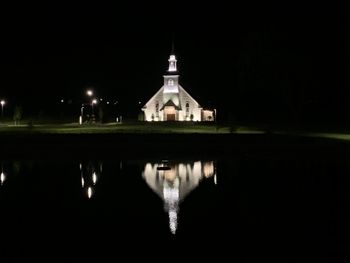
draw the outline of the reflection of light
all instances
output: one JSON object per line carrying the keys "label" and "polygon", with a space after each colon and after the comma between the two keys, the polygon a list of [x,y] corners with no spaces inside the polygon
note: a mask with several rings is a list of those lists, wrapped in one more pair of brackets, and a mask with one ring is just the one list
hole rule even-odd
{"label": "reflection of light", "polygon": [[164,171],[164,177],[169,181],[174,181],[176,177],[176,173],[175,169],[172,168],[172,169]]}
{"label": "reflection of light", "polygon": [[204,162],[203,169],[204,176],[208,178],[209,177],[213,175],[214,173],[214,166],[212,162],[206,162],[205,164]]}
{"label": "reflection of light", "polygon": [[201,181],[209,177],[214,177],[214,181],[216,184],[216,176],[215,172],[214,161],[189,161],[191,162],[175,163],[171,162],[170,169],[168,170],[159,170],[158,168],[163,166],[163,163],[145,163],[143,174],[144,179],[151,189],[161,197],[164,202],[164,208],[169,217],[169,226],[171,234],[176,234],[181,201],[194,189],[198,186]]}
{"label": "reflection of light", "polygon": [[84,178],[82,176],[81,179],[82,188],[84,188],[85,182],[84,183]]}
{"label": "reflection of light", "polygon": [[1,173],[0,178],[1,186],[3,184],[6,178],[5,174],[2,172]]}
{"label": "reflection of light", "polygon": [[166,201],[170,202],[174,202],[174,200],[178,200],[179,198],[179,191],[178,189],[168,188],[164,188],[163,192],[164,198]]}
{"label": "reflection of light", "polygon": [[96,184],[97,180],[97,176],[95,172],[94,172],[92,176],[93,185],[94,184]]}
{"label": "reflection of light", "polygon": [[214,178],[214,183],[216,186],[217,182],[217,175],[215,173]]}
{"label": "reflection of light", "polygon": [[179,190],[178,186],[179,185],[175,184],[177,187],[174,188],[164,187],[163,192],[164,200],[166,205],[166,209],[168,209],[169,219],[169,227],[172,234],[176,234],[177,224],[177,213],[179,209]]}
{"label": "reflection of light", "polygon": [[87,192],[89,200],[92,196],[93,192],[91,187],[88,187]]}
{"label": "reflection of light", "polygon": [[177,229],[177,212],[175,211],[169,211],[169,226],[172,234],[175,234]]}

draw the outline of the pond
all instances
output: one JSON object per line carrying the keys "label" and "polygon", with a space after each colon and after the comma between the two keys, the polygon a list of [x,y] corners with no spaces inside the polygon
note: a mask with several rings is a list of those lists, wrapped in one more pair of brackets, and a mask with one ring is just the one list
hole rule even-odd
{"label": "pond", "polygon": [[[0,189],[1,258],[28,259],[40,257],[71,259],[71,257],[88,258],[111,257],[117,259],[123,255],[137,256],[126,251],[148,250],[147,258],[151,258],[159,253],[166,251],[174,256],[183,253],[223,256],[229,254],[231,258],[272,257],[282,254],[285,259],[299,260],[307,258],[321,260],[339,255],[329,248],[334,245],[348,244],[350,239],[349,219],[350,183],[349,179],[350,161],[301,158],[230,156],[215,159],[177,158],[126,159],[76,160],[1,160]],[[311,249],[310,245],[323,245],[325,249]]]}

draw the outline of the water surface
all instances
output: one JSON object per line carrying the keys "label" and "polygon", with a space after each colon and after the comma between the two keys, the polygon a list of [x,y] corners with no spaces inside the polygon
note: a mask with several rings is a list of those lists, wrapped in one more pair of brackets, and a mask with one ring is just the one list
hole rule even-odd
{"label": "water surface", "polygon": [[[172,159],[160,158],[132,160],[113,159],[103,160],[1,160],[0,189],[1,257],[19,258],[56,257],[98,258],[103,256],[117,258],[122,255],[136,256],[127,252],[131,248],[135,251],[142,250],[174,253],[178,255],[185,251],[202,255],[230,256],[234,258],[269,257],[284,255],[284,259],[318,259],[335,258],[338,254],[331,247],[350,243],[349,211],[349,179],[350,161],[300,158],[253,158],[245,156],[214,159]],[[318,249],[311,249],[315,244]]]}

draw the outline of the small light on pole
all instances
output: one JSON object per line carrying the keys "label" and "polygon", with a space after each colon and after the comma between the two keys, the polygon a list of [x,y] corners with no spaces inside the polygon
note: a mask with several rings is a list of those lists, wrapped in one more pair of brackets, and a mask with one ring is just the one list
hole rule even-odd
{"label": "small light on pole", "polygon": [[93,99],[91,103],[92,109],[92,113],[94,116],[94,106],[93,108],[94,104],[97,104],[97,100],[95,99]]}
{"label": "small light on pole", "polygon": [[3,108],[6,103],[5,100],[1,100],[0,102],[1,106],[1,117],[3,117]]}
{"label": "small light on pole", "polygon": [[83,116],[84,104],[82,104],[81,109],[81,114],[79,120],[79,124],[82,125],[83,121]]}

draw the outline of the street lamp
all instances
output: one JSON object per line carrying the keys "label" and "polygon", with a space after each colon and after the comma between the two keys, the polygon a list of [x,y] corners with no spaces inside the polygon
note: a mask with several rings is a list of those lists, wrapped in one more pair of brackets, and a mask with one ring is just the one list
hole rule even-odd
{"label": "street lamp", "polygon": [[1,116],[3,119],[3,108],[6,103],[5,100],[1,100],[0,102],[1,106]]}
{"label": "street lamp", "polygon": [[94,107],[93,109],[94,104],[97,104],[97,100],[95,99],[93,99],[91,104],[92,108],[92,115],[94,115]]}
{"label": "street lamp", "polygon": [[79,121],[80,126],[83,122],[83,116],[84,104],[82,104],[81,109],[81,114],[79,120]]}
{"label": "street lamp", "polygon": [[86,94],[90,97],[93,95],[93,91],[91,90],[87,90]]}

